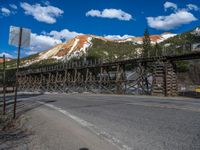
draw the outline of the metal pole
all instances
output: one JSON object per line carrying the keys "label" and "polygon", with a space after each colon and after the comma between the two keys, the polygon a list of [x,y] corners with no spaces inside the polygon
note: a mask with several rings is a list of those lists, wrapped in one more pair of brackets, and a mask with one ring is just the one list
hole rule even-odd
{"label": "metal pole", "polygon": [[5,67],[6,66],[5,63],[5,55],[3,55],[3,115],[5,115],[6,111],[6,85],[4,84],[6,84],[5,80],[6,76]]}
{"label": "metal pole", "polygon": [[16,116],[16,112],[17,98],[18,84],[18,78],[17,80],[18,77],[17,76],[19,71],[20,57],[20,53],[22,38],[22,28],[20,28],[19,38],[18,53],[17,65],[16,76],[15,90],[14,105],[13,117],[15,120]]}

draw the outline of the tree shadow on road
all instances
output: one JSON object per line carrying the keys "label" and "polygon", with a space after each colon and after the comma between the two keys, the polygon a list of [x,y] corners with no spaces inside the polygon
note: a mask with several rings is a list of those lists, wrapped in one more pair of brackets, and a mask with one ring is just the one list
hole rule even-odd
{"label": "tree shadow on road", "polygon": [[[25,114],[25,113],[30,111],[41,106],[42,104],[35,102],[37,101],[33,98],[35,98],[42,95],[44,94],[20,94],[18,95],[17,104],[16,115],[18,119],[21,115]],[[14,98],[14,95],[9,95],[7,96],[6,97],[6,115],[10,117],[11,119],[13,115]],[[45,103],[51,103],[56,101],[47,101],[49,100],[45,101]],[[0,100],[0,109],[3,105]]]}
{"label": "tree shadow on road", "polygon": [[[32,97],[36,97],[41,95],[43,94],[18,94],[17,98],[21,100],[22,99],[31,98]],[[11,95],[6,95],[6,100],[7,102],[13,100],[14,100],[14,93],[9,94]],[[0,95],[1,100],[0,103],[3,99],[3,95]]]}

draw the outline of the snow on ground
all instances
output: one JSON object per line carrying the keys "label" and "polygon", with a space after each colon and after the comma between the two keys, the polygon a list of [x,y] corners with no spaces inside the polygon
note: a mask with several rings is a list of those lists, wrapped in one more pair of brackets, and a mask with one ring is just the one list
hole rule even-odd
{"label": "snow on ground", "polygon": [[52,58],[55,56],[56,56],[57,53],[62,49],[63,45],[64,44],[61,44],[43,53],[40,53],[39,61],[40,60]]}
{"label": "snow on ground", "polygon": [[78,45],[80,40],[78,39],[75,40],[74,44],[70,50],[68,54],[67,54],[65,59],[69,60],[70,59],[74,57],[78,57],[82,56],[82,55],[87,53],[87,50],[92,44],[91,40],[92,42],[92,37],[88,37],[84,44],[83,45],[80,49],[76,49],[76,48]]}
{"label": "snow on ground", "polygon": [[160,43],[168,39],[177,35],[178,34],[166,33],[161,35],[161,39],[157,41],[159,42],[156,43]]}
{"label": "snow on ground", "polygon": [[68,60],[73,57],[73,52],[77,45],[79,41],[79,39],[75,39],[75,41],[73,45],[68,53],[65,57],[65,58],[63,59]]}

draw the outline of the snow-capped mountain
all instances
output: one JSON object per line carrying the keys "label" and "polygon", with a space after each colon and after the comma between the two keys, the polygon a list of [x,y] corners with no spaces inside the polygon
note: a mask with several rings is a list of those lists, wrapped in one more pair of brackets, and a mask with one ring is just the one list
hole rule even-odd
{"label": "snow-capped mountain", "polygon": [[[30,59],[26,59],[23,63],[25,65],[29,65],[35,62],[38,62],[42,60],[48,59],[52,59],[64,61],[69,60],[74,57],[79,57],[85,54],[87,54],[87,52],[93,45],[93,39],[97,39],[103,41],[107,41],[115,43],[122,43],[131,42],[134,44],[132,45],[138,44],[142,44],[143,38],[144,37],[134,37],[128,38],[121,40],[114,39],[114,40],[104,37],[93,35],[80,35],[66,42],[59,44],[52,48],[48,50],[41,52],[33,58]],[[168,33],[164,33],[160,35],[151,35],[150,37],[152,44],[163,42],[165,40],[174,36],[176,36],[176,34]]]}
{"label": "snow-capped mountain", "polygon": [[197,27],[192,33],[197,36],[200,36],[200,27]]}
{"label": "snow-capped mountain", "polygon": [[86,53],[87,49],[91,46],[92,46],[92,39],[94,38],[104,40],[108,40],[102,37],[91,35],[80,35],[68,41],[57,45],[52,48],[45,51],[41,52],[33,58],[29,59],[25,59],[25,60],[23,63],[23,64],[28,65],[32,64],[32,63],[41,61],[42,60],[48,59],[65,60],[69,60],[73,57],[77,57],[82,55]]}
{"label": "snow-capped mountain", "polygon": [[[178,34],[174,34],[166,32],[167,33],[164,33],[160,35],[151,35],[150,37],[152,45],[153,44],[160,43],[166,40],[167,39],[168,39],[177,35]],[[119,42],[123,42],[130,41],[137,44],[142,44],[143,42],[143,37],[131,37],[133,38],[128,38],[124,40],[119,40]]]}

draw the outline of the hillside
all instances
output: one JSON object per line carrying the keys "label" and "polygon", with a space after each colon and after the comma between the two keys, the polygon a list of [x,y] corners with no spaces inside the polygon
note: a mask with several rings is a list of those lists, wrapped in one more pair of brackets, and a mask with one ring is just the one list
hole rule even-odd
{"label": "hillside", "polygon": [[[143,39],[143,37],[133,37],[121,40],[122,39],[113,39],[92,35],[80,35],[66,42],[60,44],[50,49],[28,57],[23,59],[22,60],[22,65],[25,66],[41,64],[52,63],[60,61],[63,62],[73,59],[78,59],[86,56],[92,58],[103,58],[108,60],[115,59],[121,59],[134,58],[141,54],[142,46],[141,46]],[[160,35],[152,35],[150,36],[152,43],[152,44],[159,43],[160,43],[171,37],[173,37],[177,34],[166,33],[164,33]]]}
{"label": "hillside", "polygon": [[[21,62],[21,66],[26,66],[35,65],[33,66],[49,64],[60,62],[65,62],[74,59],[80,59],[84,57],[93,58],[99,58],[107,60],[116,60],[134,58],[140,56],[142,49],[142,45],[143,37],[132,37],[125,39],[117,39],[107,38],[99,36],[93,35],[80,35],[66,42],[62,43],[42,52],[23,58]],[[196,30],[189,31],[178,35],[170,33],[164,33],[160,35],[151,35],[150,37],[153,48],[150,54],[151,56],[168,55],[174,54],[183,53],[183,49],[182,45],[185,45],[185,51],[191,51],[191,45],[186,45],[188,43],[197,43],[200,41],[200,37],[199,28],[194,29]],[[14,60],[7,63],[9,68],[15,67],[16,61]],[[184,67],[188,64],[180,64]]]}
{"label": "hillside", "polygon": [[[185,53],[190,52],[191,49],[195,50],[194,49],[194,47],[191,47],[191,44],[194,44],[199,43],[200,45],[200,28],[198,27],[194,30],[193,30],[180,34],[178,34],[178,35],[165,40],[166,41],[164,41],[160,43],[161,47],[163,47],[163,50],[164,48],[166,52],[170,54],[170,53],[174,53],[174,51],[172,51],[176,49],[176,52],[181,53]],[[184,47],[181,46],[185,45],[184,46]]]}

